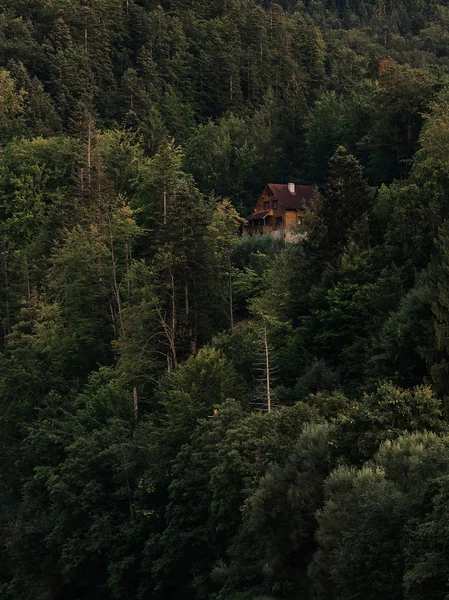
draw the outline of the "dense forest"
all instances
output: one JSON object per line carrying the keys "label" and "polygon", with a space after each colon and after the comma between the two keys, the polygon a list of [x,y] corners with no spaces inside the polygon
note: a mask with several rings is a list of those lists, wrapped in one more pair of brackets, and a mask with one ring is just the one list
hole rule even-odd
{"label": "dense forest", "polygon": [[[446,600],[449,592],[449,2],[442,0],[71,0],[0,0],[0,600]],[[315,185],[316,197],[293,242],[271,235],[248,236],[241,227],[267,182]]]}

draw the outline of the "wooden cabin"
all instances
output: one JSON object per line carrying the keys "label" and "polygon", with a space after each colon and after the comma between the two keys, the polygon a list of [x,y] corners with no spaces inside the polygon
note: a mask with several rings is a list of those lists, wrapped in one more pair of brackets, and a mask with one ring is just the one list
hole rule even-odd
{"label": "wooden cabin", "polygon": [[248,216],[246,229],[250,234],[259,233],[272,232],[280,229],[291,230],[299,224],[306,209],[310,209],[313,205],[315,190],[314,186],[306,186],[291,183],[287,184],[268,184],[253,209],[253,213]]}

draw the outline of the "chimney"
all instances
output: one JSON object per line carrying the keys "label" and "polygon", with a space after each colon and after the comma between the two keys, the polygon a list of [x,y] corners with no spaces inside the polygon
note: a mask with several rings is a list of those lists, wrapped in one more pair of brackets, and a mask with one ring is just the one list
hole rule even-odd
{"label": "chimney", "polygon": [[296,193],[296,189],[295,183],[289,183],[288,185],[288,189],[291,194],[295,194]]}

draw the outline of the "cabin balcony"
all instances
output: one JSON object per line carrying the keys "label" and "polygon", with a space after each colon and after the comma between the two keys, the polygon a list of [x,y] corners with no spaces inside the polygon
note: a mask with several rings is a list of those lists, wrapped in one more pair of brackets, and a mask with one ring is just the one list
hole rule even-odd
{"label": "cabin balcony", "polygon": [[247,220],[249,222],[245,228],[250,235],[271,232],[275,231],[283,227],[283,223],[282,218],[276,217],[273,210],[267,210],[269,211],[256,212],[250,215]]}
{"label": "cabin balcony", "polygon": [[273,223],[275,222],[273,210],[264,210],[266,211],[255,212],[248,216],[247,221],[247,225],[245,229],[251,234],[256,233],[263,233],[268,231],[272,231],[273,227]]}

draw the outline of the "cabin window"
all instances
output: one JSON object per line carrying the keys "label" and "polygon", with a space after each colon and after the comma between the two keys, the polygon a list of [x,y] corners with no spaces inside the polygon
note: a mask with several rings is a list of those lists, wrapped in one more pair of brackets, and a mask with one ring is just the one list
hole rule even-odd
{"label": "cabin window", "polygon": [[273,209],[276,210],[278,205],[277,201],[275,199],[273,202]]}
{"label": "cabin window", "polygon": [[265,210],[268,210],[269,209],[269,205],[270,205],[269,201],[265,201],[267,202],[264,202],[264,206]]}
{"label": "cabin window", "polygon": [[297,223],[300,225],[304,224],[303,223],[303,219],[301,215],[298,215],[297,219]]}

